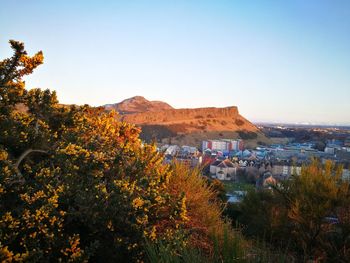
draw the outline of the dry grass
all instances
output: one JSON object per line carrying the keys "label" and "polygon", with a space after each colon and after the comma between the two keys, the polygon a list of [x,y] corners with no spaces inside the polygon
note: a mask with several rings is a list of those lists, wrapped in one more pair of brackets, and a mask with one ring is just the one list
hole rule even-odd
{"label": "dry grass", "polygon": [[199,169],[190,169],[185,165],[178,163],[174,163],[173,175],[171,178],[170,183],[171,191],[175,194],[179,194],[184,193],[186,200],[187,214],[189,219],[185,226],[191,232],[190,243],[196,247],[198,247],[210,252],[212,251],[212,245],[210,240],[210,236],[217,231],[222,228],[223,222],[221,218],[221,214],[222,210],[220,204],[216,199],[216,193],[206,182],[202,177]]}
{"label": "dry grass", "polygon": [[222,205],[216,198],[217,195],[213,188],[209,186],[202,176],[199,168],[191,169],[184,165],[179,163],[173,163],[173,175],[170,180],[170,190],[173,194],[178,195],[182,193],[185,195],[186,199],[187,215],[189,219],[184,227],[190,232],[190,239],[189,243],[193,246],[201,249],[210,254],[213,252],[213,245],[212,236],[223,236],[225,223],[221,217],[222,211]]}

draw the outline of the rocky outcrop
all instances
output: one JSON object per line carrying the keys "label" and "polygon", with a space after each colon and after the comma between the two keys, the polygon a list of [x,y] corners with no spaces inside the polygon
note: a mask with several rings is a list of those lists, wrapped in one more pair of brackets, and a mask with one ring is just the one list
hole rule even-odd
{"label": "rocky outcrop", "polygon": [[131,114],[124,116],[123,120],[140,125],[145,124],[169,124],[186,122],[190,121],[201,122],[213,119],[234,119],[238,117],[238,111],[237,107],[215,108],[210,108],[183,109],[175,109],[167,110],[152,112],[152,114],[146,112],[135,114]]}
{"label": "rocky outcrop", "polygon": [[160,111],[164,110],[173,109],[170,105],[164,102],[158,101],[149,101],[143,97],[141,96],[137,96],[130,98],[122,101],[122,102],[114,104],[108,104],[104,106],[107,110],[111,110],[113,109],[117,111],[122,115],[127,114],[139,113],[144,112],[149,112]]}
{"label": "rocky outcrop", "polygon": [[220,108],[211,107],[187,109],[175,109],[163,102],[159,102],[149,101],[142,97],[138,96],[122,101],[121,103],[113,104],[115,106],[105,105],[106,109],[116,109],[121,115],[121,119],[126,122],[132,123],[142,127],[142,132],[141,137],[149,139],[152,138],[161,139],[179,136],[177,135],[194,134],[227,131],[232,132],[259,133],[258,128],[242,116],[240,115],[236,106]]}

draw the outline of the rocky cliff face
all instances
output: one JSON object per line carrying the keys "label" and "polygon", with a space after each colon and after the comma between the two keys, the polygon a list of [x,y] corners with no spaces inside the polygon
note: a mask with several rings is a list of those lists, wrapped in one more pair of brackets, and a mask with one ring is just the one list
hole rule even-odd
{"label": "rocky cliff face", "polygon": [[234,131],[239,130],[254,131],[258,130],[255,126],[239,114],[237,107],[227,107],[225,108],[208,108],[186,109],[175,109],[152,112],[153,113],[147,112],[124,115],[121,120],[142,126],[149,125],[156,125],[167,126],[172,130],[176,132],[184,133],[206,131]]}
{"label": "rocky cliff face", "polygon": [[135,114],[131,114],[124,117],[125,121],[134,123],[139,124],[152,124],[169,123],[169,124],[173,123],[193,121],[206,120],[212,119],[231,118],[236,118],[238,115],[238,111],[237,107],[227,107],[225,108],[207,108],[185,109],[174,109],[158,111],[150,113],[146,112]]}
{"label": "rocky cliff face", "polygon": [[173,109],[170,105],[163,102],[159,102],[149,101],[140,96],[128,99],[116,104],[110,105],[105,105],[106,109],[116,109],[121,115],[121,119],[126,122],[132,123],[142,127],[142,132],[141,137],[148,140],[152,138],[159,140],[190,134],[212,133],[215,134],[222,131],[235,132],[241,132],[254,134],[259,132],[258,128],[238,113],[238,108],[234,106],[231,107],[219,108],[210,107],[206,108],[182,109]]}

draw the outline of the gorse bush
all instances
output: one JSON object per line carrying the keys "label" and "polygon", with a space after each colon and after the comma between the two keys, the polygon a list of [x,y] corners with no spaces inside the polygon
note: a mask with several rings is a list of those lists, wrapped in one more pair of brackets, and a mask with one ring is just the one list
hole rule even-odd
{"label": "gorse bush", "polygon": [[[79,107],[64,107],[59,105],[55,93],[38,89],[28,91],[24,89],[23,76],[32,72],[44,60],[41,52],[30,58],[26,53],[22,43],[10,41],[15,55],[0,62],[0,253],[1,261],[82,261],[86,260],[97,261],[126,261],[144,258],[144,238],[152,240],[163,239],[171,244],[173,237],[167,231],[177,232],[186,221],[186,204],[183,194],[175,195],[168,189],[171,172],[168,166],[163,165],[163,159],[152,145],[142,145],[139,136],[139,129],[130,124],[119,122],[115,112],[106,113],[101,109],[94,109],[87,106]],[[167,227],[166,232],[162,228],[165,222]]]}

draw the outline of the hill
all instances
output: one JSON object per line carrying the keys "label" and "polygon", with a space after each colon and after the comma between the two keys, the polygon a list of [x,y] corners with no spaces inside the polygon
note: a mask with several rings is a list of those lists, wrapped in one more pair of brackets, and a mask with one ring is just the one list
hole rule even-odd
{"label": "hill", "polygon": [[173,109],[170,105],[164,102],[158,101],[150,101],[141,96],[135,96],[128,99],[126,99],[118,103],[104,105],[104,106],[107,110],[111,110],[113,109],[123,115],[126,114],[131,114],[145,112],[149,112],[160,111],[164,110]]}
{"label": "hill", "polygon": [[155,101],[149,101],[139,95],[115,104],[105,105],[106,110],[115,109],[120,113],[123,121],[135,124],[142,128],[141,138],[148,142],[154,140],[159,142],[185,144],[199,146],[200,142],[205,139],[230,138],[241,138],[250,141],[254,141],[253,146],[259,141],[265,143],[269,143],[268,139],[255,125],[239,114],[238,108],[235,106],[220,108],[215,107],[175,109],[165,102]]}

